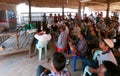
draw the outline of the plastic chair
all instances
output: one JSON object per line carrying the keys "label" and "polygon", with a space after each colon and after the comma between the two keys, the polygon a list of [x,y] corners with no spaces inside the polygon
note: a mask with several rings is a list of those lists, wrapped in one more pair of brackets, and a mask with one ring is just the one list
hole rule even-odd
{"label": "plastic chair", "polygon": [[76,70],[76,65],[77,63],[76,62],[78,58],[83,57],[84,57],[84,55],[82,56],[73,56],[72,61],[72,71],[75,72]]}
{"label": "plastic chair", "polygon": [[93,56],[92,60],[96,60],[97,56],[103,53],[102,52],[101,50],[96,50]]}
{"label": "plastic chair", "polygon": [[84,72],[82,76],[86,76],[87,72],[90,76],[93,74],[89,71],[89,66],[86,66],[84,70]]}
{"label": "plastic chair", "polygon": [[[101,50],[96,50],[93,56],[92,60],[96,60],[97,56],[103,53],[102,52]],[[86,72],[87,73],[91,76],[92,74],[89,70],[89,66],[86,66],[85,68],[82,76],[86,76]]]}
{"label": "plastic chair", "polygon": [[[48,42],[45,43],[43,42],[38,41],[37,45],[36,43],[36,48],[38,49],[39,55],[39,60],[42,60],[42,48],[46,49],[45,50],[45,57],[47,57],[47,46]],[[36,49],[35,50],[36,52]]]}
{"label": "plastic chair", "polygon": [[[73,56],[72,59],[72,71],[75,72],[76,70],[76,60],[81,57],[77,56]],[[69,54],[73,53],[72,52],[72,50],[69,50]]]}

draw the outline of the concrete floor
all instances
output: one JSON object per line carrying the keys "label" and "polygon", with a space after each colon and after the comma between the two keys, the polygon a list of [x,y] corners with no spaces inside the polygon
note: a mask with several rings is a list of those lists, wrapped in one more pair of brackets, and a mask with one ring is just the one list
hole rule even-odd
{"label": "concrete floor", "polygon": [[[8,55],[0,56],[0,76],[36,76],[36,69],[38,65],[42,65],[46,67],[47,68],[51,69],[50,65],[50,61],[48,64],[48,58],[44,58],[43,59],[42,61],[38,61],[38,54],[35,54],[33,51],[34,56],[31,58],[28,57],[28,52],[20,52],[22,53],[17,53]],[[74,72],[72,72],[72,66],[71,61],[69,65],[66,65],[65,69],[66,68],[70,70],[72,76],[81,76],[81,70],[82,72],[81,67],[81,62],[79,58],[77,61],[77,67],[78,71]],[[51,57],[53,53],[54,47],[53,49],[54,45],[54,42],[52,41],[51,40],[49,44],[48,57]],[[44,56],[44,55],[43,53],[43,58]]]}

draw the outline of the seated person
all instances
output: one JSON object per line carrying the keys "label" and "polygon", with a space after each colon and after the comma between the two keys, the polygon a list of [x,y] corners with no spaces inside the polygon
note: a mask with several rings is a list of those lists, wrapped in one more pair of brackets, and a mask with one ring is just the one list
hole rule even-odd
{"label": "seated person", "polygon": [[56,46],[58,50],[56,51],[60,52],[64,50],[67,46],[67,39],[68,35],[66,31],[65,32],[65,28],[62,24],[59,28],[60,32],[60,34],[58,38],[58,40],[56,44]]}
{"label": "seated person", "polygon": [[55,39],[57,37],[58,27],[53,20],[51,27],[51,29],[52,39]]}
{"label": "seated person", "polygon": [[114,44],[112,40],[108,39],[104,39],[100,41],[99,44],[100,49],[101,47],[102,53],[101,55],[100,53],[98,57],[97,55],[97,62],[89,60],[90,59],[85,58],[81,58],[82,63],[82,67],[84,70],[85,66],[89,66],[89,70],[91,73],[95,73],[96,74],[100,72],[101,71],[97,70],[99,66],[100,67],[103,63],[103,61],[110,61],[114,63],[116,65],[118,65],[116,60],[111,50],[112,47],[113,49],[114,45]]}
{"label": "seated person", "polygon": [[65,31],[66,31],[68,35],[69,33],[68,23],[66,22],[64,22],[63,25],[65,27]]}
{"label": "seated person", "polygon": [[98,76],[120,76],[120,67],[119,66],[115,66],[117,65],[110,61],[103,61],[103,64],[97,69],[101,72],[98,73]]}
{"label": "seated person", "polygon": [[46,28],[45,31],[42,31],[34,35],[36,36],[34,36],[38,41],[37,43],[38,45],[39,48],[41,44],[42,46],[43,43],[47,43],[50,39],[51,41],[50,29]]}
{"label": "seated person", "polygon": [[91,58],[91,53],[93,49],[99,48],[99,39],[97,35],[97,31],[94,30],[90,32],[91,36],[91,39],[89,40],[87,40],[88,46],[87,55],[91,60],[92,56]]}
{"label": "seated person", "polygon": [[70,41],[69,40],[69,45],[72,52],[71,52],[70,56],[75,56],[76,55],[80,56],[84,56],[85,53],[87,49],[87,43],[85,39],[84,38],[84,33],[83,32],[79,32],[81,33],[77,33],[79,34],[77,35],[79,39],[78,43],[76,45],[74,44]]}
{"label": "seated person", "polygon": [[51,64],[52,70],[51,71],[47,69],[40,65],[39,67],[38,65],[37,72],[37,76],[71,76],[70,72],[66,69],[64,69],[66,61],[66,60],[65,56],[61,53],[54,53],[53,56]]}
{"label": "seated person", "polygon": [[99,48],[99,39],[97,35],[97,31],[94,30],[90,32],[91,38],[91,39],[87,41],[88,43],[88,49],[91,50],[95,48]]}
{"label": "seated person", "polygon": [[81,30],[81,28],[80,28],[78,23],[76,22],[72,32],[73,32],[73,35],[77,36],[77,35]]}

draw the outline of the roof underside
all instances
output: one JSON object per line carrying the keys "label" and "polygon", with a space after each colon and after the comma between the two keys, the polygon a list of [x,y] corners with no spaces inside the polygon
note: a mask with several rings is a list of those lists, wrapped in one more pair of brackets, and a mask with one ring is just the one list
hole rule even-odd
{"label": "roof underside", "polygon": [[[106,10],[107,6],[107,0],[35,0],[31,0],[31,4],[32,6],[41,7],[56,7],[57,9],[57,7],[61,8],[63,3],[64,5],[64,7],[69,8],[78,8],[78,5],[79,1],[83,2],[82,3],[82,7],[85,6],[83,7],[88,7],[92,9],[93,10]],[[21,3],[25,3],[28,4],[28,0],[0,0],[0,4],[6,4],[13,5],[17,5]],[[120,0],[109,0],[110,2],[110,10],[120,10]]]}

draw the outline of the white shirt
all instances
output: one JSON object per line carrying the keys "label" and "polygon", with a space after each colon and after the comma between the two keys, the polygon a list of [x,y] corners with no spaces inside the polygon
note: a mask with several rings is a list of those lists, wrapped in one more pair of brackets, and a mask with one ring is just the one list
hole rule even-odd
{"label": "white shirt", "polygon": [[51,40],[51,35],[49,34],[44,34],[40,35],[36,34],[35,35],[34,37],[40,42],[46,43],[47,42],[50,40]]}
{"label": "white shirt", "polygon": [[53,16],[49,16],[47,20],[48,24],[48,25],[52,25],[53,20],[54,22],[54,17]]}

